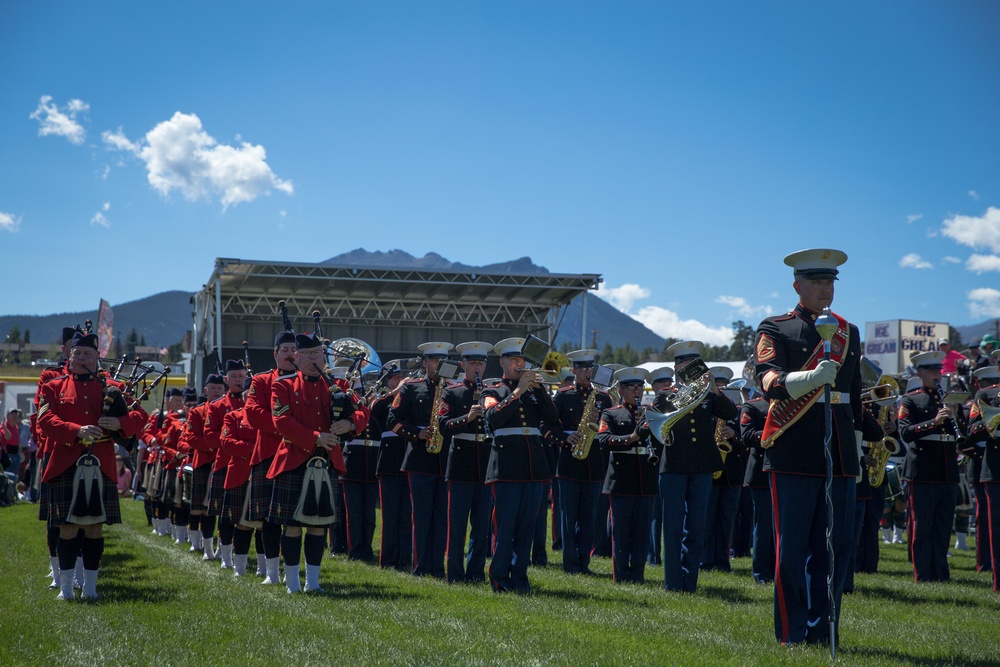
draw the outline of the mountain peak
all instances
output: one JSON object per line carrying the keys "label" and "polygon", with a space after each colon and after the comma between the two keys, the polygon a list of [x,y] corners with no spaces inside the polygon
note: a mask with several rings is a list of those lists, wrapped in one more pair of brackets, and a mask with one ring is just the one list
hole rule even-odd
{"label": "mountain peak", "polygon": [[516,274],[546,274],[550,272],[545,268],[534,264],[530,257],[525,256],[515,260],[480,266],[474,266],[451,261],[435,252],[429,252],[419,258],[399,249],[394,249],[387,251],[368,251],[363,248],[358,248],[324,260],[321,264],[328,265],[348,265],[378,267],[457,271],[463,272],[472,271],[479,271],[487,273]]}

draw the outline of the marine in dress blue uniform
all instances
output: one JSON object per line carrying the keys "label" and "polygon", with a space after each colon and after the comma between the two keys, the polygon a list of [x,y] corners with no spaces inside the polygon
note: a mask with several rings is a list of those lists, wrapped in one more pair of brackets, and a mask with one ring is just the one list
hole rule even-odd
{"label": "marine in dress blue uniform", "polygon": [[407,475],[401,468],[406,449],[406,441],[388,427],[388,417],[390,408],[402,380],[402,361],[390,361],[384,367],[390,372],[385,382],[390,392],[372,402],[371,417],[381,431],[381,439],[376,470],[379,486],[381,520],[379,567],[392,568],[407,572],[412,571],[412,508]]}
{"label": "marine in dress blue uniform", "polygon": [[975,455],[981,462],[979,485],[982,489],[982,501],[977,492],[977,515],[981,511],[986,517],[984,530],[980,533],[979,524],[977,520],[977,558],[987,561],[987,569],[992,570],[992,591],[1000,591],[1000,516],[1000,429],[989,430],[980,411],[980,401],[990,408],[1000,408],[1000,370],[996,367],[985,367],[975,371],[980,387],[970,412],[968,446],[975,448]]}
{"label": "marine in dress blue uniform", "polygon": [[[451,583],[485,583],[485,564],[488,550],[489,524],[492,511],[492,497],[485,481],[492,440],[485,434],[481,401],[483,387],[482,376],[485,371],[487,355],[494,348],[491,344],[479,341],[471,341],[458,344],[455,349],[461,355],[464,380],[450,383],[444,391],[442,405],[438,415],[439,427],[445,438],[444,446],[447,453],[445,476],[448,494],[447,580]],[[468,530],[468,551],[466,555],[467,526]]]}
{"label": "marine in dress blue uniform", "polygon": [[[647,559],[649,565],[662,565],[662,504],[659,497],[658,484],[652,510],[649,531],[649,549]],[[670,390],[673,384],[674,374],[673,369],[669,366],[663,366],[650,371],[647,380],[653,390],[654,396],[663,391],[665,396]]]}
{"label": "marine in dress blue uniform", "polygon": [[950,573],[947,556],[955,513],[959,479],[954,419],[963,420],[958,406],[943,406],[936,384],[940,382],[942,353],[934,351],[914,355],[912,361],[922,385],[907,394],[900,401],[898,417],[900,434],[907,449],[903,476],[907,481],[908,537],[915,581],[949,581]]}
{"label": "marine in dress blue uniform", "polygon": [[640,404],[648,373],[642,368],[628,367],[615,372],[622,401],[618,406],[604,410],[601,414],[598,438],[601,444],[609,453],[609,461],[603,486],[603,493],[609,496],[611,511],[613,580],[617,583],[643,583],[648,548],[650,515],[657,492],[657,466],[655,461],[663,446],[651,442],[649,429]]}
{"label": "marine in dress blue uniform", "polygon": [[[985,472],[986,464],[985,457],[988,434],[979,412],[977,400],[981,398],[989,405],[996,407],[995,402],[1000,384],[1000,367],[993,365],[976,370],[973,375],[979,388],[970,407],[969,426],[969,443],[962,451],[971,457],[974,475],[973,490],[975,497],[976,563],[976,571],[992,571],[992,550],[990,538],[990,521],[988,491],[988,484],[996,472],[1000,472],[1000,466]],[[990,477],[984,480],[984,475]],[[1000,512],[1000,506],[995,511]]]}
{"label": "marine in dress blue uniform", "polygon": [[438,365],[446,358],[453,345],[446,342],[429,342],[419,345],[426,377],[403,382],[393,400],[388,419],[389,429],[406,439],[407,447],[401,470],[407,473],[412,507],[412,525],[413,575],[418,576],[429,575],[440,578],[445,578],[444,560],[447,542],[447,489],[444,477],[446,454],[442,452],[433,453],[428,451],[432,420],[436,420],[432,405],[437,385],[446,381],[437,375]]}
{"label": "marine in dress blue uniform", "polygon": [[376,524],[376,511],[378,503],[378,483],[376,475],[378,457],[381,441],[380,425],[370,418],[364,430],[344,443],[344,456],[346,472],[341,478],[342,494],[345,512],[345,539],[348,559],[371,563],[375,562],[373,543]]}
{"label": "marine in dress blue uniform", "polygon": [[586,432],[580,428],[585,404],[591,392],[597,392],[591,423],[597,425],[601,412],[613,406],[610,397],[591,383],[591,377],[598,349],[584,349],[570,352],[565,356],[573,363],[574,384],[559,389],[553,401],[559,415],[558,424],[546,433],[546,438],[558,448],[555,474],[556,482],[559,486],[561,535],[563,543],[563,570],[569,573],[590,573],[589,566],[594,544],[594,533],[596,509],[607,469],[607,451],[595,437],[587,458],[576,459],[572,453],[574,446],[585,437]]}
{"label": "marine in dress blue uniform", "polygon": [[495,344],[494,349],[500,356],[503,377],[500,382],[486,387],[482,396],[486,429],[494,438],[487,469],[486,483],[492,485],[494,504],[494,531],[493,556],[489,568],[490,581],[494,592],[530,593],[530,586],[527,575],[534,525],[542,495],[543,482],[550,478],[552,472],[546,455],[542,437],[542,428],[558,422],[558,413],[548,392],[537,382],[533,371],[524,372],[524,359],[519,352],[525,340],[518,338],[507,338]]}
{"label": "marine in dress blue uniform", "polygon": [[[664,540],[663,547],[664,587],[667,591],[692,592],[696,590],[706,531],[708,506],[712,487],[712,473],[722,469],[722,459],[714,438],[716,419],[731,420],[737,415],[736,406],[711,382],[711,390],[702,403],[677,423],[670,432],[671,444],[664,448],[659,467],[659,488],[662,507]],[[673,345],[666,351],[674,357],[676,372],[699,358],[704,346],[700,341],[683,341]],[[666,393],[660,393],[654,399],[653,407],[661,413],[673,412],[675,407]]]}
{"label": "marine in dress blue uniform", "polygon": [[761,443],[765,447],[764,468],[770,475],[777,557],[774,614],[776,639],[785,644],[829,642],[827,579],[829,561],[826,548],[827,515],[825,497],[826,460],[824,453],[824,385],[831,384],[832,434],[831,440],[833,521],[832,536],[835,569],[832,588],[838,620],[843,586],[852,546],[856,478],[860,471],[860,431],[861,413],[860,337],[857,327],[838,317],[838,330],[831,342],[831,361],[822,360],[822,341],[814,326],[818,314],[832,303],[838,266],[847,260],[846,254],[837,250],[818,249],[795,252],[784,259],[793,268],[799,303],[791,312],[765,319],[758,327],[755,346],[756,369],[766,396],[771,402]]}
{"label": "marine in dress blue uniform", "polygon": [[[738,437],[738,424],[739,412],[732,419],[725,422],[719,431],[721,438],[727,442],[731,451],[724,455],[722,469],[714,473],[707,515],[705,548],[702,555],[701,570],[719,570],[727,572],[731,571],[730,554],[735,524],[739,507],[740,494],[745,476],[746,453],[742,442]],[[733,371],[729,367],[720,366],[710,368],[717,386],[721,391],[733,377]]]}
{"label": "marine in dress blue uniform", "polygon": [[742,405],[740,415],[740,436],[748,453],[748,461],[744,478],[744,486],[750,490],[753,506],[752,552],[751,573],[754,580],[759,583],[766,584],[773,582],[775,570],[775,552],[772,507],[768,475],[763,471],[764,451],[760,446],[769,402],[760,394]]}

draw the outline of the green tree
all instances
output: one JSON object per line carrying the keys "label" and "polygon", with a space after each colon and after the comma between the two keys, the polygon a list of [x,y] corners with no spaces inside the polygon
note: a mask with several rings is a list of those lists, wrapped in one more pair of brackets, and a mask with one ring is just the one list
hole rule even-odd
{"label": "green tree", "polygon": [[139,343],[139,337],[136,329],[133,327],[126,337],[125,342],[125,353],[130,357],[134,357],[136,353],[136,347]]}
{"label": "green tree", "polygon": [[601,364],[606,364],[615,363],[615,352],[610,343],[607,341],[601,350],[599,358]]}
{"label": "green tree", "polygon": [[756,334],[755,329],[745,323],[741,320],[738,320],[732,324],[734,335],[733,343],[730,345],[728,360],[735,361],[746,360],[753,353]]}
{"label": "green tree", "polygon": [[[18,345],[22,342],[21,337],[21,331],[18,325],[11,326],[11,328],[7,336],[6,343],[13,345]],[[10,349],[8,351],[9,362],[15,365],[20,365],[21,361],[20,353],[20,349],[15,351]]]}

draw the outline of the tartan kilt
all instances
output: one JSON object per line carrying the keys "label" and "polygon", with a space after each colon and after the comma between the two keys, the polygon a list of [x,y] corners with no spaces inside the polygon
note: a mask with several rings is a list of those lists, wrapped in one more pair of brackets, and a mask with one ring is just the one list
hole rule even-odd
{"label": "tartan kilt", "polygon": [[197,511],[203,511],[205,508],[205,500],[208,492],[212,471],[212,464],[207,464],[193,470],[193,474],[191,509]]}
{"label": "tartan kilt", "polygon": [[157,488],[157,492],[154,496],[154,500],[161,503],[168,504],[172,503],[174,492],[174,486],[170,476],[173,471],[163,468],[160,472],[160,477],[155,485]]}
{"label": "tartan kilt", "polygon": [[39,495],[38,520],[48,522],[49,490],[49,483],[40,481],[44,473],[49,460],[49,455],[46,453],[41,462],[41,466],[38,473],[39,483]]}
{"label": "tartan kilt", "polygon": [[224,468],[212,473],[207,500],[207,514],[211,516],[221,516],[225,479],[228,470]]}
{"label": "tartan kilt", "polygon": [[[73,500],[73,482],[77,467],[74,465],[48,483],[49,496],[48,507],[48,526],[52,528],[64,525],[70,512]],[[116,524],[121,523],[121,516],[117,483],[102,474],[103,481],[102,500],[106,517],[106,524]]]}
{"label": "tartan kilt", "polygon": [[[295,469],[281,473],[272,480],[274,485],[270,505],[265,519],[268,523],[295,527],[303,525],[293,518],[296,510],[301,493],[308,461]],[[331,525],[339,525],[343,522],[342,511],[339,503],[334,503],[334,516]],[[335,473],[331,468],[331,479],[334,497],[340,494],[340,484]]]}
{"label": "tartan kilt", "polygon": [[220,518],[225,519],[234,524],[241,522],[244,500],[245,502],[249,481],[237,487],[224,490],[221,508]]}
{"label": "tartan kilt", "polygon": [[247,513],[248,520],[255,521],[264,521],[267,517],[273,491],[274,481],[267,478],[267,473],[273,461],[272,457],[258,463],[252,467],[249,483],[249,492],[250,498]]}

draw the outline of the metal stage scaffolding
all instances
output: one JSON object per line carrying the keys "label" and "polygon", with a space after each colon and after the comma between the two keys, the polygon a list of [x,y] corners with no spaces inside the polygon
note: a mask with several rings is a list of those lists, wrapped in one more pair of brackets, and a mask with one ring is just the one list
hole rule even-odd
{"label": "metal stage scaffolding", "polygon": [[200,388],[207,372],[214,368],[213,346],[219,345],[222,360],[243,357],[242,341],[249,341],[251,366],[257,371],[272,368],[273,337],[282,327],[277,303],[284,298],[296,332],[311,332],[314,328],[312,312],[318,309],[326,338],[356,337],[370,344],[384,361],[417,355],[416,346],[425,341],[438,340],[456,343],[468,340],[493,341],[529,333],[552,341],[564,308],[576,296],[599,287],[600,274],[517,274],[278,262],[217,258],[212,276],[194,298],[193,337],[195,348],[194,382]]}

